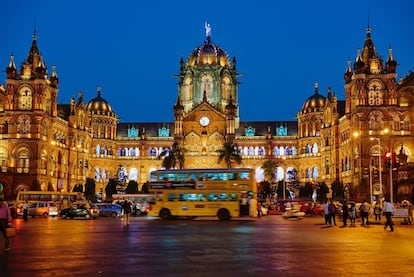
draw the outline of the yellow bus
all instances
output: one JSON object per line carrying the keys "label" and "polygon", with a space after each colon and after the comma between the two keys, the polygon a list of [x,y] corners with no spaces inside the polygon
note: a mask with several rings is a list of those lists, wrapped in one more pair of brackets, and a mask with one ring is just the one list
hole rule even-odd
{"label": "yellow bus", "polygon": [[247,199],[257,192],[253,169],[247,168],[217,168],[213,169],[195,169],[173,170],[159,170],[151,172],[150,176],[149,191],[155,195],[153,206],[147,215],[154,216],[158,216],[165,220],[174,217],[187,217],[192,218],[200,216],[216,216],[221,220],[228,220],[233,217],[240,217],[243,206],[247,206]]}

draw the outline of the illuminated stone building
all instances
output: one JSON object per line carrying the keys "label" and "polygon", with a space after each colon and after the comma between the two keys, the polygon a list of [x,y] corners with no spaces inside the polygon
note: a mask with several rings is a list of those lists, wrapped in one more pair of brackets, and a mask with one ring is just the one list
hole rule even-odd
{"label": "illuminated stone building", "polygon": [[[361,195],[367,196],[371,173],[370,168],[378,168],[379,157],[387,152],[403,153],[409,159],[404,163],[405,174],[395,174],[395,178],[408,178],[414,152],[412,124],[414,110],[413,105],[414,78],[413,74],[398,82],[396,73],[397,63],[392,54],[391,48],[385,62],[378,56],[368,27],[363,50],[358,52],[353,66],[349,60],[345,73],[345,100],[338,100],[329,88],[325,97],[319,90],[317,82],[312,93],[297,113],[297,121],[244,121],[240,118],[238,96],[238,74],[236,68],[236,58],[230,59],[225,51],[213,42],[210,29],[206,30],[206,39],[201,45],[193,50],[185,62],[182,58],[179,63],[178,84],[178,95],[175,103],[171,103],[175,122],[121,122],[108,101],[103,98],[104,89],[98,88],[96,97],[85,103],[82,92],[68,104],[57,104],[59,79],[54,66],[49,74],[38,48],[36,34],[33,39],[29,54],[18,71],[12,55],[6,70],[6,82],[0,88],[0,159],[1,165],[0,180],[7,198],[12,199],[20,189],[69,190],[89,177],[96,180],[98,190],[104,188],[110,178],[117,177],[121,179],[136,180],[141,186],[147,179],[150,171],[161,168],[160,153],[177,142],[185,151],[185,168],[224,167],[225,163],[217,164],[217,150],[221,149],[225,141],[234,141],[240,149],[243,159],[241,166],[255,168],[257,182],[265,179],[261,167],[266,160],[272,159],[280,163],[275,174],[277,180],[291,180],[291,172],[296,171],[298,181],[302,183],[341,182],[351,190],[359,191]],[[385,170],[382,176],[384,188],[389,184]]]}

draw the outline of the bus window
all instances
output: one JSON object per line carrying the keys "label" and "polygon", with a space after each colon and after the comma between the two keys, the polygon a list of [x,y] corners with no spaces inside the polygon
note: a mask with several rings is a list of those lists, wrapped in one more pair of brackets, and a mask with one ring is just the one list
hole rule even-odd
{"label": "bus window", "polygon": [[205,173],[202,173],[198,174],[198,179],[199,181],[203,181],[206,180],[207,174]]}
{"label": "bus window", "polygon": [[237,201],[237,194],[235,193],[229,193],[228,198],[229,201]]}
{"label": "bus window", "polygon": [[219,176],[218,173],[208,173],[208,180],[219,180]]}
{"label": "bus window", "polygon": [[227,194],[225,193],[220,193],[218,196],[218,200],[221,201],[226,201],[227,199]]}
{"label": "bus window", "polygon": [[150,175],[150,181],[153,182],[157,181],[158,179],[157,180],[157,175],[152,173]]}
{"label": "bus window", "polygon": [[175,201],[176,199],[176,194],[174,193],[169,193],[168,196],[168,201]]}
{"label": "bus window", "polygon": [[180,194],[179,195],[179,201],[186,201],[187,199],[187,195],[183,193],[182,193]]}
{"label": "bus window", "polygon": [[187,181],[196,181],[196,175],[194,173],[190,173],[187,177]]}
{"label": "bus window", "polygon": [[240,175],[240,180],[249,180],[250,178],[248,177],[250,177],[248,172],[241,172]]}
{"label": "bus window", "polygon": [[198,194],[198,201],[207,201],[206,194],[202,193]]}
{"label": "bus window", "polygon": [[195,193],[191,193],[187,195],[187,200],[190,201],[197,201],[197,194]]}
{"label": "bus window", "polygon": [[235,180],[236,178],[235,177],[235,173],[227,173],[228,177],[227,175],[228,179],[229,180]]}
{"label": "bus window", "polygon": [[177,174],[177,181],[182,181],[180,182],[187,181],[188,177],[189,176],[185,173],[180,173],[182,174]]}
{"label": "bus window", "polygon": [[209,193],[208,197],[208,201],[217,201],[218,197],[217,197],[216,193]]}

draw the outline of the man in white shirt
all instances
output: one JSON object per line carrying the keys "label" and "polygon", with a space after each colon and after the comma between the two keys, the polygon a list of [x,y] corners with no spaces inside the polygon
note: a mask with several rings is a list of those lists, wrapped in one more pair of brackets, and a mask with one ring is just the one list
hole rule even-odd
{"label": "man in white shirt", "polygon": [[390,225],[390,231],[393,232],[394,230],[394,225],[392,219],[393,212],[394,214],[396,210],[393,204],[387,199],[384,201],[383,210],[384,214],[385,212],[386,218],[386,222],[384,228],[385,231],[388,225],[389,227]]}

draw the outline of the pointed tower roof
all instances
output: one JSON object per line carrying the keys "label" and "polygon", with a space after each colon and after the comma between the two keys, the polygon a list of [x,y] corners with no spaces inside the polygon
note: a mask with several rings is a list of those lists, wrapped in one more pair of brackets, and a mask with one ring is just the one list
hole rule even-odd
{"label": "pointed tower roof", "polygon": [[369,25],[368,24],[367,31],[364,46],[362,52],[362,59],[365,64],[369,64],[370,59],[374,58],[378,58],[377,52],[375,48],[373,40],[371,36],[371,29]]}
{"label": "pointed tower roof", "polygon": [[17,71],[16,66],[14,60],[14,54],[12,53],[10,57],[10,61],[6,69],[7,78],[12,79],[16,79],[17,77]]}
{"label": "pointed tower roof", "polygon": [[397,63],[393,56],[392,52],[392,48],[390,45],[389,49],[389,53],[388,58],[386,64],[386,72],[389,73],[395,73],[396,71]]}

